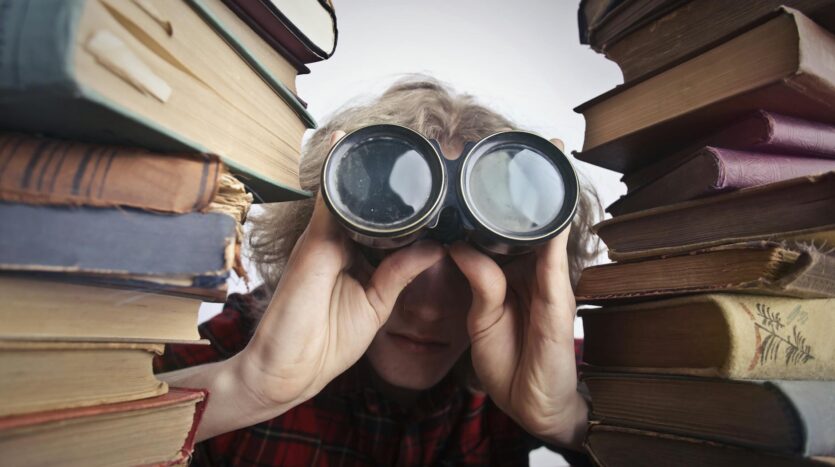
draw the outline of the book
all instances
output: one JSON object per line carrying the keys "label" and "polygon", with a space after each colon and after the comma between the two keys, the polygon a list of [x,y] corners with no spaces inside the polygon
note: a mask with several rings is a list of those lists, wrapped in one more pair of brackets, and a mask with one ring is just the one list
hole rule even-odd
{"label": "book", "polygon": [[631,467],[682,466],[703,466],[708,465],[718,467],[756,466],[771,467],[828,466],[835,465],[835,458],[827,457],[804,458],[799,456],[788,456],[737,447],[705,440],[602,424],[595,424],[590,426],[585,445],[596,464],[605,467],[627,466]]}
{"label": "book", "polygon": [[634,373],[658,373],[744,379],[835,380],[835,344],[829,336],[835,322],[835,316],[831,312],[835,303],[833,299],[796,299],[745,294],[702,294],[617,306],[580,310],[584,328],[584,362],[607,370]]}
{"label": "book", "polygon": [[588,44],[599,53],[604,53],[605,46],[617,40],[680,5],[686,3],[691,0],[632,0],[630,1],[618,1],[594,22],[588,22],[585,37],[581,34],[581,43]]}
{"label": "book", "polygon": [[721,44],[648,79],[618,87],[576,108],[586,119],[586,129],[583,150],[576,156],[581,160],[622,173],[637,169],[647,163],[644,154],[669,153],[705,136],[750,112],[760,109],[835,125],[835,37],[799,12],[784,7],[776,12],[758,20],[734,37]]}
{"label": "book", "polygon": [[835,381],[742,381],[682,376],[596,372],[592,371],[583,373],[583,379],[588,387],[593,403],[590,418],[603,423],[693,437],[766,451],[779,452],[806,457],[817,456],[835,456]]}
{"label": "book", "polygon": [[65,273],[71,275],[84,275],[105,279],[131,279],[145,281],[152,289],[156,286],[163,290],[166,283],[204,291],[206,300],[225,299],[225,281],[236,261],[237,223],[231,216],[219,213],[191,213],[179,215],[163,215],[128,209],[106,209],[86,207],[41,206],[0,202],[0,271]]}
{"label": "book", "polygon": [[701,199],[654,208],[608,219],[592,227],[609,249],[609,257],[617,261],[630,260],[699,249],[708,246],[769,238],[805,237],[813,241],[820,232],[833,231],[835,224],[835,172],[828,172],[820,175],[801,177]]}
{"label": "book", "polygon": [[158,294],[127,288],[106,287],[94,284],[73,283],[41,277],[16,274],[1,274],[0,279],[0,295],[4,298],[0,306],[0,339],[9,340],[109,341],[120,340],[135,342],[196,342],[201,339],[197,331],[198,312],[202,301],[195,299]]}
{"label": "book", "polygon": [[[224,36],[230,34],[230,46],[235,47],[243,58],[255,69],[262,68],[266,71],[258,71],[263,77],[274,76],[301,104],[305,104],[298,96],[296,85],[297,74],[307,74],[311,71],[303,64],[292,61],[281,54],[256,31],[225,4],[220,0],[188,0],[192,6],[197,11],[211,24],[217,23],[216,32]],[[272,85],[277,90],[279,85]]]}
{"label": "book", "polygon": [[648,17],[648,21],[635,21],[617,11],[613,12],[604,24],[599,25],[591,35],[591,44],[593,48],[618,64],[626,82],[634,81],[658,71],[698,51],[712,46],[753,19],[768,13],[782,5],[796,9],[809,16],[812,20],[830,30],[835,29],[835,5],[829,0],[766,0],[735,2],[716,0],[691,0],[684,2],[677,0],[660,0],[629,2],[640,5],[661,3],[657,10],[660,14]]}
{"label": "book", "polygon": [[206,391],[172,388],[167,394],[149,399],[115,404],[98,405],[92,407],[44,412],[0,419],[0,455],[8,465],[23,466],[61,465],[74,466],[154,465],[160,466],[187,465],[194,446],[195,433],[205,408]]}
{"label": "book", "polygon": [[755,186],[759,186],[808,175],[816,175],[830,171],[835,171],[835,159],[808,158],[799,156],[761,153],[728,149],[708,146],[701,149],[694,154],[685,162],[668,173],[640,188],[621,197],[605,210],[615,216],[661,206]]}
{"label": "book", "polygon": [[0,133],[0,200],[32,204],[57,204],[105,207],[123,206],[162,212],[177,213],[206,211],[219,192],[224,166],[216,156],[197,154],[162,154],[131,147],[89,144],[81,142],[41,138],[26,134]]}
{"label": "book", "polygon": [[0,340],[0,417],[17,414],[65,408],[79,407],[141,399],[161,395],[167,391],[167,384],[155,378],[152,369],[153,355],[162,355],[164,344],[121,342],[79,342]]}
{"label": "book", "polygon": [[4,13],[0,19],[0,56],[6,57],[0,68],[0,123],[4,128],[41,133],[85,141],[139,146],[162,152],[195,152],[215,154],[265,200],[297,199],[307,195],[298,186],[298,169],[301,137],[307,126],[316,126],[300,102],[264,67],[255,67],[242,57],[255,57],[213,16],[204,14],[199,2],[159,2],[150,7],[148,2],[73,0],[49,0],[32,3],[22,0],[3,0]]}
{"label": "book", "polygon": [[710,146],[761,153],[786,154],[822,158],[835,158],[835,126],[758,110],[683,149],[670,154],[658,154],[658,158],[643,168],[624,174],[621,179],[627,186],[627,191],[631,192],[671,171],[690,159],[701,147]]}
{"label": "book", "polygon": [[222,0],[280,53],[289,59],[302,64],[312,63],[329,58],[336,48],[338,34],[336,18],[332,2],[328,0],[301,2],[286,0]]}
{"label": "book", "polygon": [[687,253],[628,262],[610,263],[587,268],[582,271],[575,293],[578,303],[601,304],[643,300],[668,296],[705,292],[729,292],[763,294],[802,298],[835,297],[835,277],[831,273],[835,265],[835,257],[805,245],[790,246],[764,241],[718,246]]}
{"label": "book", "polygon": [[578,26],[580,38],[580,43],[584,44],[588,44],[589,36],[591,29],[597,26],[608,13],[622,3],[622,0],[581,0],[578,9]]}

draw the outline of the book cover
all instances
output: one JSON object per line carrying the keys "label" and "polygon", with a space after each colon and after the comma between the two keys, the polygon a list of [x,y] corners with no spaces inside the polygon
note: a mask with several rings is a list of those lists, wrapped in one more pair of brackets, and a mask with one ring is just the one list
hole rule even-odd
{"label": "book cover", "polygon": [[835,265],[835,257],[808,245],[787,245],[764,241],[725,245],[673,255],[628,262],[610,263],[586,268],[582,272],[575,291],[578,303],[600,304],[635,301],[682,294],[705,292],[725,292],[752,293],[802,298],[835,297],[835,277],[831,273]]}
{"label": "book cover", "polygon": [[667,205],[740,189],[768,184],[803,176],[816,175],[830,171],[835,171],[835,159],[810,158],[800,156],[760,153],[707,146],[698,151],[684,163],[673,170],[641,188],[623,196],[605,210],[615,216],[660,206]]}
{"label": "book cover", "polygon": [[194,447],[195,433],[203,414],[208,395],[206,391],[172,387],[167,394],[144,400],[74,409],[51,411],[12,417],[0,418],[0,456],[11,465],[28,466],[57,464],[73,466],[143,465],[170,466],[187,464]]}
{"label": "book cover", "polygon": [[89,144],[81,142],[41,138],[25,134],[0,133],[0,200],[32,204],[56,204],[107,207],[123,206],[162,212],[178,213],[205,211],[218,193],[223,166],[216,156],[197,154],[160,154],[138,148]]}
{"label": "book cover", "polygon": [[633,467],[655,467],[660,465],[677,466],[714,466],[719,467],[758,466],[779,467],[806,466],[825,467],[835,464],[835,459],[828,457],[805,458],[798,456],[788,456],[737,447],[700,439],[603,424],[592,424],[585,445],[597,465],[608,467],[626,466]]}
{"label": "book cover", "polygon": [[835,228],[835,172],[828,172],[822,175],[801,177],[701,199],[664,206],[627,214],[606,220],[594,226],[593,230],[609,248],[609,257],[618,262],[695,250],[706,247],[743,241],[766,239],[805,238],[811,241]]}
{"label": "book cover", "polygon": [[612,371],[635,373],[656,373],[741,379],[835,380],[835,342],[829,337],[835,323],[835,316],[831,312],[835,299],[796,299],[745,294],[725,294],[711,293],[631,304],[580,310],[584,328],[584,361],[590,365]]}
{"label": "book cover", "polygon": [[84,207],[63,207],[0,203],[0,269],[8,271],[43,271],[113,275],[167,276],[184,278],[213,277],[225,281],[235,257],[236,221],[228,215],[216,213],[191,213],[179,215],[165,215],[126,209],[107,209]]}
{"label": "book cover", "polygon": [[[828,0],[767,0],[732,2],[720,0],[689,0],[685,2],[661,0],[672,8],[661,9],[661,14],[644,21],[630,22],[630,18],[612,18],[622,21],[608,21],[595,31],[593,47],[620,67],[626,82],[639,80],[680,61],[693,54],[715,45],[752,20],[770,12],[782,5],[799,10],[816,22],[830,30],[835,29],[835,6]],[[638,4],[647,2],[630,2]]]}
{"label": "book cover", "polygon": [[767,451],[781,452],[803,456],[835,456],[835,381],[751,380],[747,381],[700,377],[595,371],[593,367],[586,367],[582,378],[588,387],[593,403],[590,417],[599,422],[705,439]]}
{"label": "book cover", "polygon": [[750,112],[760,109],[835,125],[835,37],[799,12],[784,7],[777,12],[759,20],[735,37],[670,69],[641,81],[618,87],[576,108],[587,119],[583,151],[576,156],[581,160],[622,173],[629,172],[647,164],[644,154],[673,152],[711,133]]}
{"label": "book cover", "polygon": [[759,153],[784,154],[807,157],[835,159],[835,126],[758,110],[683,149],[670,154],[658,154],[658,160],[648,157],[650,164],[635,171],[624,174],[621,179],[627,186],[627,191],[631,192],[673,170],[693,157],[699,149],[708,146]]}

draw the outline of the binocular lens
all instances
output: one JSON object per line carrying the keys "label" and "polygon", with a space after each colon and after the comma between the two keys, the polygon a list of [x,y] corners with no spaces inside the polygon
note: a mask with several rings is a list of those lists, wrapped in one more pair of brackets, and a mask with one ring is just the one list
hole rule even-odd
{"label": "binocular lens", "polygon": [[562,210],[565,199],[565,184],[559,170],[550,159],[532,148],[524,145],[509,144],[499,146],[484,154],[474,161],[466,171],[463,179],[465,196],[473,213],[480,221],[493,230],[507,235],[524,237],[531,234],[536,234],[544,228],[548,228],[557,218]]}
{"label": "binocular lens", "polygon": [[423,213],[429,203],[433,188],[433,175],[427,160],[415,147],[405,140],[386,137],[379,137],[365,140],[351,147],[335,160],[332,172],[334,176],[328,179],[331,200],[337,209],[361,227],[373,229],[389,229],[408,224]]}

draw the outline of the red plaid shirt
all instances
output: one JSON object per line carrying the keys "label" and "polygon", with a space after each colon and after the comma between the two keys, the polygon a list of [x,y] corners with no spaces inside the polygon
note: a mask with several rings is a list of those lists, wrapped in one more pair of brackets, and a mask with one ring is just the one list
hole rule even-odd
{"label": "red plaid shirt", "polygon": [[[196,446],[192,465],[231,466],[347,466],[502,465],[515,466],[528,464],[529,451],[541,445],[494,405],[484,394],[471,392],[456,384],[450,376],[422,395],[414,407],[407,411],[390,402],[368,384],[367,365],[363,360],[330,383],[320,394],[276,418],[206,440]],[[211,342],[210,346],[186,345],[168,345],[164,356],[155,360],[155,371],[162,372],[230,358],[245,347],[255,326],[247,310],[256,305],[253,295],[230,295],[221,314],[200,326],[200,335]],[[570,461],[584,464],[587,460],[581,453],[561,452]]]}

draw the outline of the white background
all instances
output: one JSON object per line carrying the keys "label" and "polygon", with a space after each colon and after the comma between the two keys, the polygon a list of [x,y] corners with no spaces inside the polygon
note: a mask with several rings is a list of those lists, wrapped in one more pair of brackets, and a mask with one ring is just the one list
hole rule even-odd
{"label": "white background", "polygon": [[[623,82],[618,67],[579,42],[577,23],[577,0],[335,0],[339,32],[338,46],[333,57],[327,61],[310,65],[311,74],[300,76],[297,81],[298,92],[309,104],[309,110],[319,122],[327,122],[328,115],[357,99],[372,98],[405,73],[426,73],[448,83],[457,90],[475,95],[484,103],[512,119],[521,127],[548,137],[558,137],[564,140],[567,152],[581,149],[584,131],[583,117],[573,112],[575,106]],[[590,178],[597,189],[605,207],[625,191],[618,174],[574,160],[575,166]],[[565,465],[560,457],[542,449],[531,454],[531,463],[536,466]],[[206,317],[213,311],[207,308],[202,316]]]}

